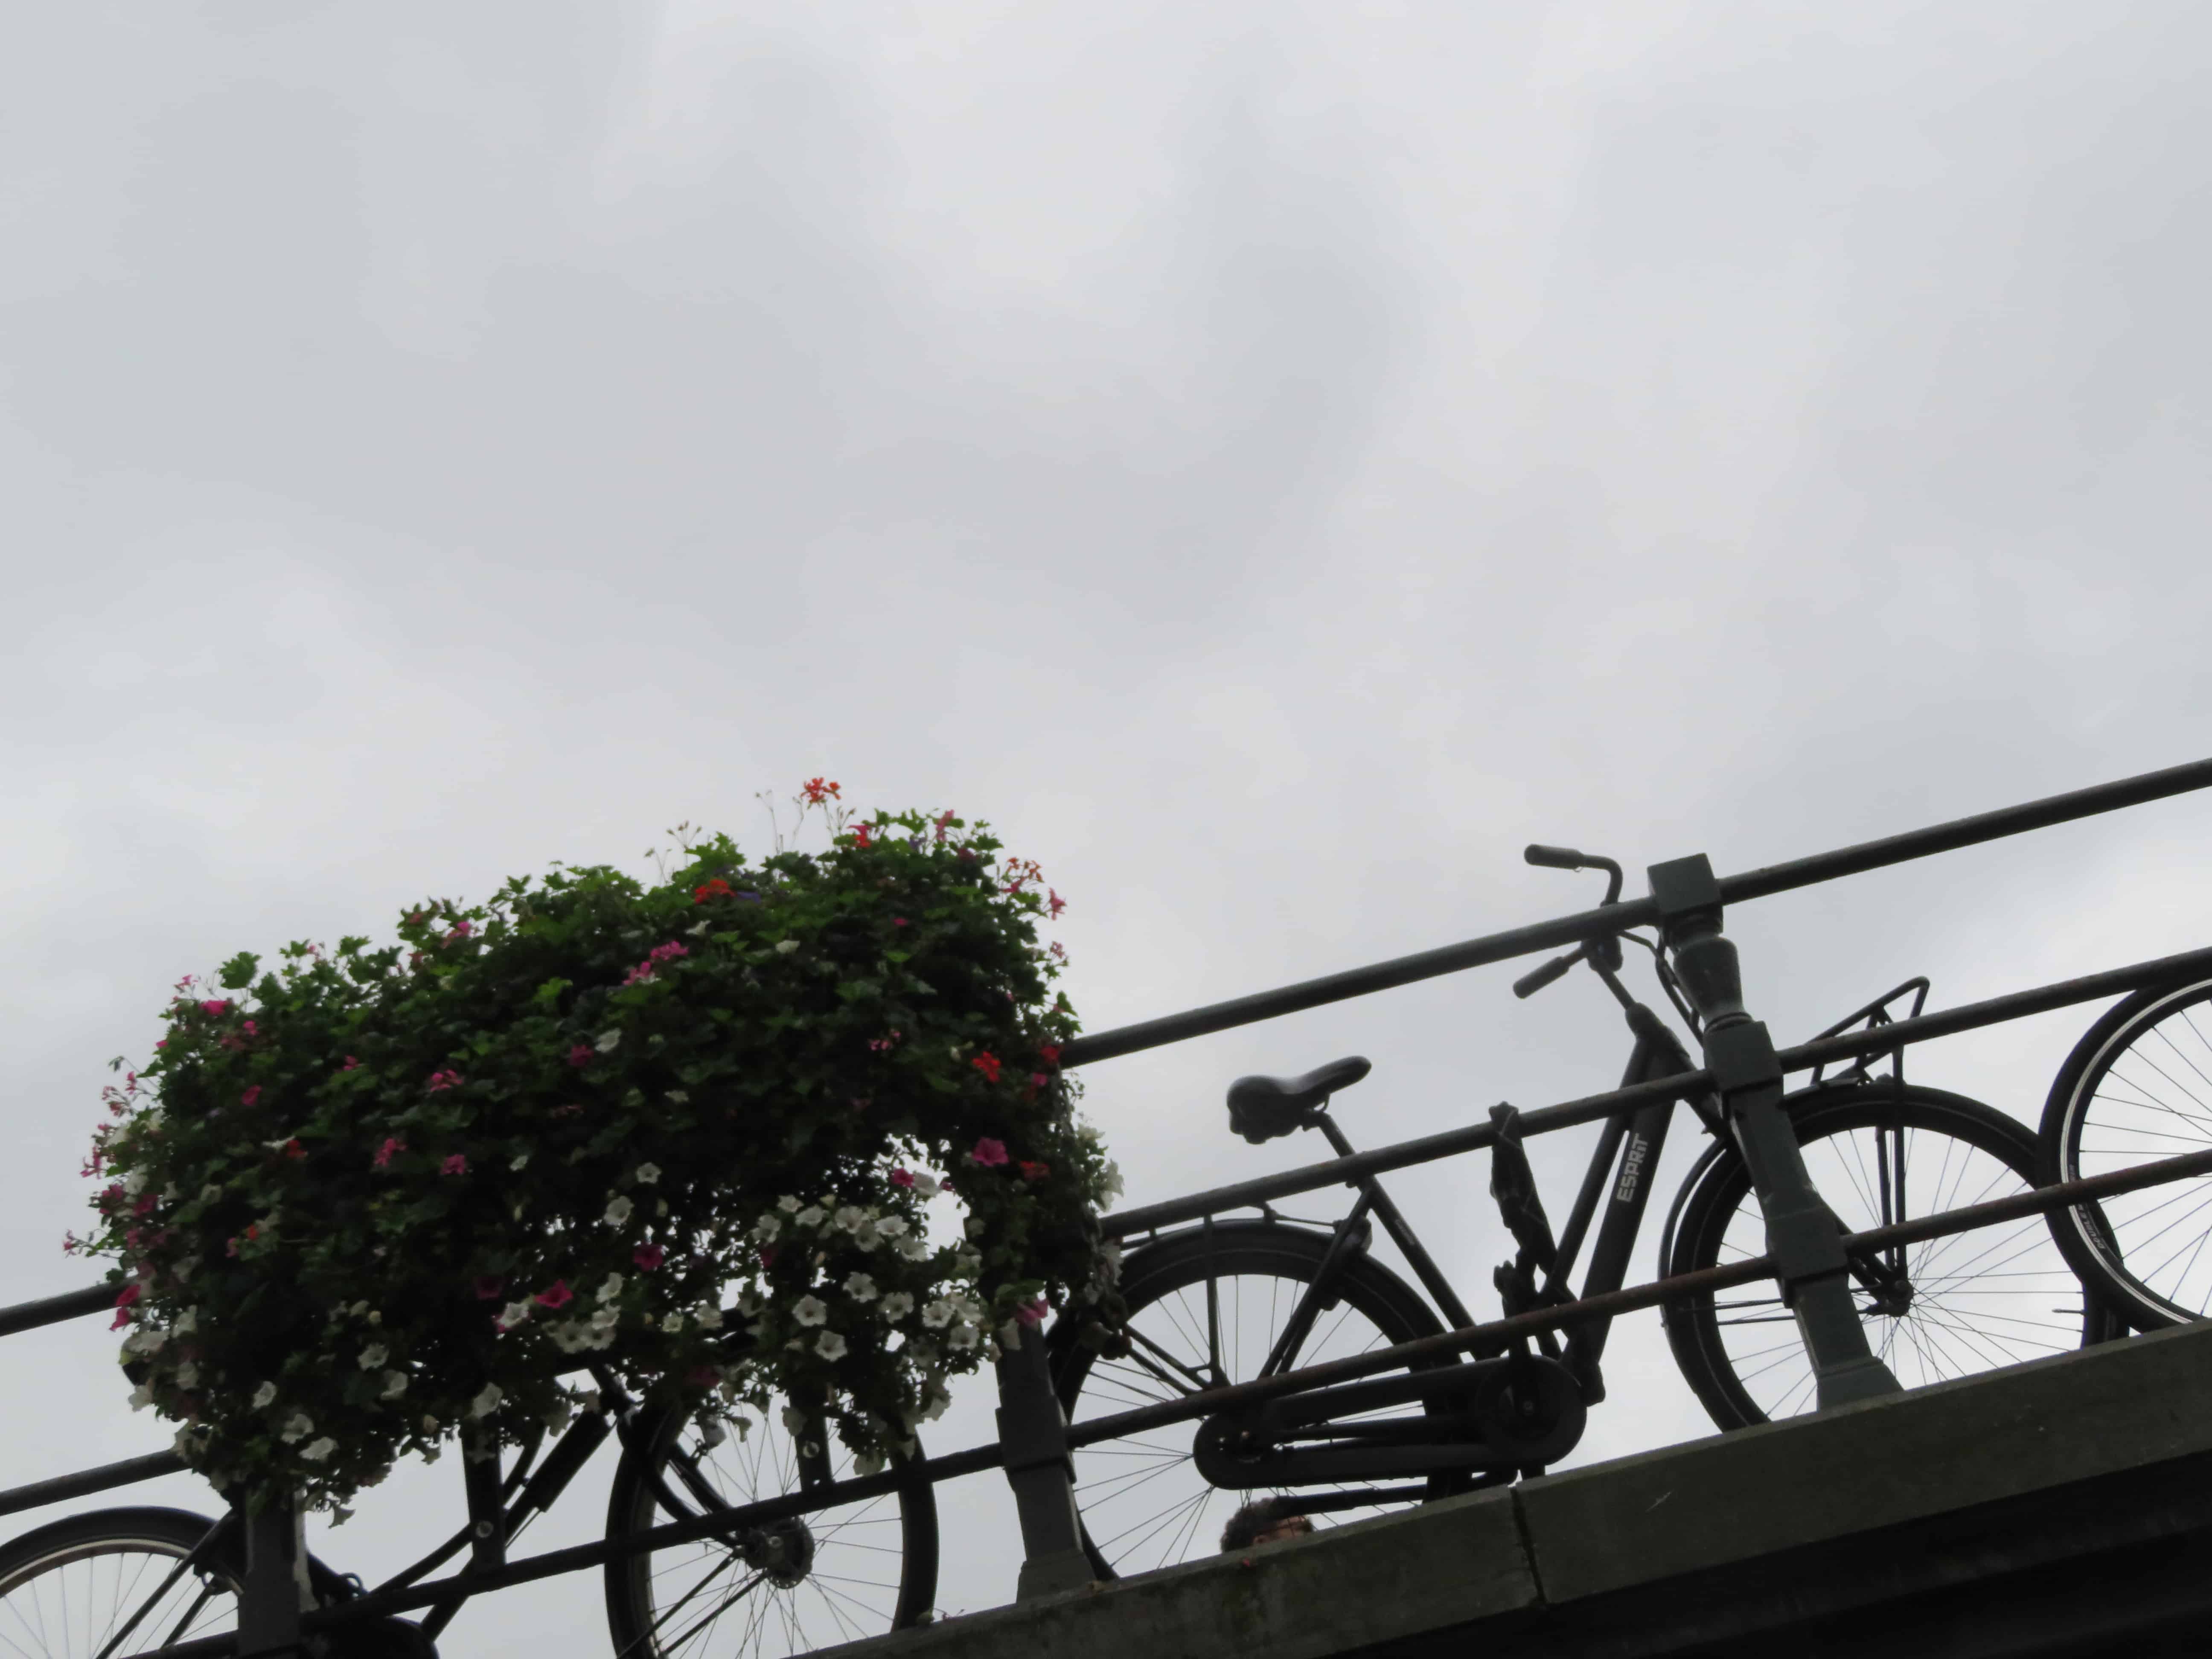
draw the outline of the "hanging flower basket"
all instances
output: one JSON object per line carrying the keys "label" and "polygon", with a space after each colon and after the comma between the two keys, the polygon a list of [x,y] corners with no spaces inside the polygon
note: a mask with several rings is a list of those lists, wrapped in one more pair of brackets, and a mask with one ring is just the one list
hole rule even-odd
{"label": "hanging flower basket", "polygon": [[[1058,1056],[1077,1024],[1035,926],[1060,902],[980,824],[910,812],[849,822],[819,779],[801,799],[830,815],[829,850],[748,860],[726,836],[693,842],[653,885],[599,867],[512,880],[486,905],[426,902],[406,913],[393,947],[289,945],[274,972],[243,953],[210,986],[181,983],[155,1060],[110,1091],[90,1169],[107,1177],[88,1249],[111,1256],[134,1401],[182,1424],[177,1445],[191,1464],[255,1502],[281,1492],[328,1506],[458,1433],[474,1455],[566,1419],[578,1370],[595,1361],[646,1398],[820,1405],[866,1468],[899,1453],[945,1405],[948,1383],[1060,1305],[1094,1312],[1103,1339],[1118,1306],[1094,1214],[1119,1188],[1097,1135],[1077,1121]],[[941,1188],[963,1218],[943,1226]]]}

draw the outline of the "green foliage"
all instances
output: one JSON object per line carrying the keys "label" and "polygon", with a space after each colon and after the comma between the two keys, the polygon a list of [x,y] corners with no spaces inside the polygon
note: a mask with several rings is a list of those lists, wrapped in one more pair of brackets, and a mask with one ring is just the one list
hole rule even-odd
{"label": "green foliage", "polygon": [[[848,825],[840,810],[826,853],[781,851],[752,865],[726,836],[689,844],[656,885],[599,866],[509,881],[488,904],[426,902],[404,915],[395,945],[288,946],[273,971],[246,952],[222,965],[219,996],[181,982],[156,1058],[110,1096],[93,1164],[110,1172],[90,1249],[112,1256],[136,1401],[180,1422],[179,1450],[221,1484],[331,1504],[457,1431],[473,1455],[567,1417],[580,1367],[644,1397],[820,1406],[864,1462],[898,1454],[943,1407],[947,1383],[1059,1304],[1112,1316],[1111,1259],[1093,1217],[1119,1186],[1094,1133],[1077,1123],[1057,1056],[1077,1024],[1034,926],[1047,907],[1034,864],[1005,860],[986,826],[909,812]],[[928,1243],[928,1212],[940,1179],[966,1216],[957,1239]],[[826,808],[836,788],[814,781],[803,799]]]}

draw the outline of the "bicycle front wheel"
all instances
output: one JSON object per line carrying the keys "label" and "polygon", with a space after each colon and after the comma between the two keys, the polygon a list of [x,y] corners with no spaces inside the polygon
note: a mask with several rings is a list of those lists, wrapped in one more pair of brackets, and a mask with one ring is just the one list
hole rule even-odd
{"label": "bicycle front wheel", "polygon": [[[2039,1215],[1854,1260],[1851,1288],[1871,1347],[1907,1389],[2048,1356],[2118,1333],[2083,1288]],[[2027,1127],[1986,1106],[1942,1091],[1878,1083],[1813,1097],[1791,1113],[1812,1184],[1846,1231],[1857,1232],[2019,1194],[2037,1185],[2038,1147]],[[1717,1426],[1726,1431],[1814,1409],[1815,1381],[1793,1316],[1770,1283],[1690,1297],[1663,1310],[1678,1366]],[[1731,1146],[1702,1166],[1682,1204],[1668,1273],[1678,1274],[1765,1254],[1765,1224],[1742,1158]]]}
{"label": "bicycle front wheel", "polygon": [[[1055,1353],[1054,1383],[1071,1425],[1259,1376],[1326,1261],[1328,1236],[1264,1222],[1222,1224],[1133,1251],[1122,1267],[1121,1288],[1129,1309],[1127,1358],[1109,1358],[1071,1345]],[[1097,1577],[1109,1579],[1214,1553],[1226,1518],[1255,1493],[1216,1488],[1194,1466],[1194,1422],[1079,1447],[1074,1453],[1075,1490],[1086,1550]],[[1274,1373],[1367,1352],[1442,1329],[1433,1312],[1402,1280],[1363,1254],[1344,1262],[1322,1310],[1295,1351],[1277,1355]],[[1291,1508],[1306,1510],[1316,1527],[1368,1517],[1413,1499],[1403,1494],[1387,1503],[1323,1507],[1347,1489],[1330,1487],[1285,1494]],[[1435,1476],[1410,1488],[1415,1497],[1443,1495],[1449,1484]]]}
{"label": "bicycle front wheel", "polygon": [[[2053,1085],[2043,1121],[2044,1152],[2057,1180],[2092,1176],[2212,1147],[2212,979],[2137,993],[2107,1012],[2076,1045]],[[2199,1176],[2053,1212],[2052,1228],[2078,1272],[2130,1325],[2146,1330],[2200,1319],[2212,1311],[2212,1179]]]}
{"label": "bicycle front wheel", "polygon": [[[773,1659],[882,1634],[919,1621],[933,1605],[938,1562],[938,1532],[932,1489],[918,1480],[895,1493],[831,1506],[731,1534],[631,1555],[609,1563],[606,1574],[608,1613],[617,1659]],[[610,1500],[608,1537],[616,1540],[668,1522],[693,1519],[852,1475],[851,1460],[817,1420],[792,1433],[779,1413],[766,1419],[747,1411],[723,1437],[702,1431],[690,1413],[672,1407],[636,1428],[617,1469]]]}
{"label": "bicycle front wheel", "polygon": [[38,1529],[0,1549],[0,1626],[9,1651],[45,1659],[90,1659],[105,1652],[131,1653],[236,1632],[240,1567],[234,1551],[215,1537],[216,1521],[183,1510],[151,1507],[110,1510],[70,1517]]}

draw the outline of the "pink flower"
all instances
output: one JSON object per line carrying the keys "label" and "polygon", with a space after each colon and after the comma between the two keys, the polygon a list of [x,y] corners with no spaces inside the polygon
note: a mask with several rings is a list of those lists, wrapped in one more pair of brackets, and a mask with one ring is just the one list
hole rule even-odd
{"label": "pink flower", "polygon": [[355,1056],[347,1054],[342,1070],[349,1072],[359,1067],[360,1063]]}
{"label": "pink flower", "polygon": [[664,1248],[657,1243],[639,1246],[633,1253],[633,1261],[637,1267],[645,1271],[654,1271],[663,1263],[665,1255]]}
{"label": "pink flower", "polygon": [[434,1092],[443,1091],[461,1085],[464,1080],[456,1070],[447,1068],[434,1073],[429,1079],[427,1086],[428,1091]]}
{"label": "pink flower", "polygon": [[441,1168],[441,1176],[459,1176],[467,1174],[468,1164],[465,1155],[457,1153],[449,1156],[443,1160]]}
{"label": "pink flower", "polygon": [[380,1169],[387,1167],[393,1155],[406,1149],[404,1140],[394,1137],[385,1139],[373,1160],[373,1168]]}
{"label": "pink flower", "polygon": [[980,1166],[988,1167],[1003,1166],[1009,1162],[1008,1152],[1003,1142],[996,1139],[986,1137],[979,1139],[969,1155],[970,1161]]}
{"label": "pink flower", "polygon": [[472,932],[472,925],[467,919],[464,918],[457,921],[447,937],[448,940],[468,938]]}
{"label": "pink flower", "polygon": [[203,1013],[211,1017],[220,1017],[230,1012],[232,1005],[228,1000],[212,1000],[201,1002],[199,1006]]}
{"label": "pink flower", "polygon": [[573,1067],[580,1068],[590,1065],[595,1057],[595,1051],[589,1044],[579,1043],[572,1047],[568,1055],[568,1063]]}
{"label": "pink flower", "polygon": [[564,1279],[556,1279],[551,1286],[538,1294],[532,1299],[538,1304],[551,1310],[558,1310],[574,1299],[574,1293],[566,1285]]}
{"label": "pink flower", "polygon": [[656,947],[648,953],[648,960],[656,963],[687,957],[690,953],[688,948],[679,942],[671,941]]}
{"label": "pink flower", "polygon": [[474,1288],[478,1300],[495,1300],[502,1294],[506,1282],[502,1277],[493,1275],[480,1275],[474,1279]]}
{"label": "pink flower", "polygon": [[254,1106],[262,1091],[259,1085],[248,1087],[240,1097],[240,1104],[249,1107]]}
{"label": "pink flower", "polygon": [[865,849],[871,846],[871,827],[865,823],[857,823],[853,826],[852,831],[856,847]]}
{"label": "pink flower", "polygon": [[1036,1302],[1018,1306],[1014,1310],[1016,1317],[1023,1325],[1034,1327],[1042,1323],[1046,1316],[1048,1309],[1044,1299],[1040,1297]]}
{"label": "pink flower", "polygon": [[912,1173],[902,1167],[896,1167],[890,1174],[890,1180],[892,1184],[902,1188],[911,1188],[915,1184],[915,1178]]}
{"label": "pink flower", "polygon": [[896,927],[904,927],[910,925],[908,920],[903,917],[893,917],[892,925]]}
{"label": "pink flower", "polygon": [[1047,908],[1048,918],[1055,919],[1060,916],[1066,908],[1066,902],[1054,890],[1048,888],[1048,898]]}
{"label": "pink flower", "polygon": [[1041,1089],[1048,1085],[1051,1080],[1048,1074],[1042,1073],[1032,1073],[1030,1081],[1033,1089]]}

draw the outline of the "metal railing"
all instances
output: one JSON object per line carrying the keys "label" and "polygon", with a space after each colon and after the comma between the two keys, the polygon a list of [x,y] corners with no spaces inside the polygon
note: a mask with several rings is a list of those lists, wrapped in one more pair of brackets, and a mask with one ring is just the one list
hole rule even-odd
{"label": "metal railing", "polygon": [[[2212,1171],[2212,1152],[2199,1152],[1843,1237],[1832,1229],[1778,1225],[1788,1204],[1816,1204],[1778,1099],[1784,1073],[1868,1055],[2212,970],[2212,949],[2187,952],[1776,1050],[1744,1008],[1733,944],[1720,931],[1727,905],[2212,786],[2209,759],[1728,877],[1715,877],[1701,857],[1653,866],[1650,896],[1074,1040],[1062,1052],[1065,1065],[1093,1063],[1482,965],[1656,925],[1703,1020],[1705,1065],[1695,1071],[1519,1114],[1522,1137],[1612,1117],[1641,1105],[1695,1096],[1718,1096],[1768,1204],[1769,1250],[1760,1256],[1441,1333],[1358,1356],[1068,1425],[1052,1391],[1041,1340],[1000,1362],[1001,1439],[988,1444],[629,1534],[366,1595],[339,1606],[299,1613],[289,1574],[256,1570],[256,1555],[273,1559],[271,1518],[251,1525],[240,1633],[165,1648],[171,1659],[285,1650],[317,1632],[604,1565],[623,1556],[756,1528],[777,1519],[995,1468],[1006,1469],[1018,1501],[1025,1557],[1018,1591],[1023,1597],[1089,1578],[1072,1495],[1071,1449],[1282,1395],[1331,1385],[1759,1279],[1774,1279],[1802,1303],[1833,1292],[1826,1313],[1799,1314],[1824,1406],[1893,1391],[1898,1385],[1869,1352],[1839,1272],[1848,1252],[1897,1247]],[[1486,1121],[1106,1217],[1109,1236],[1127,1237],[1492,1146],[1498,1130]],[[164,1452],[0,1492],[3,1515],[178,1472],[182,1461]],[[27,1331],[111,1308],[112,1290],[97,1285],[0,1310],[0,1336]]]}

